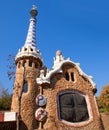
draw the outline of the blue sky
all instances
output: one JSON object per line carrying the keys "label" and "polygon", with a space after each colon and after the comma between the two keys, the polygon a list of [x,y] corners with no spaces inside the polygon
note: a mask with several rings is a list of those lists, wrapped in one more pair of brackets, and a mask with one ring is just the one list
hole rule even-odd
{"label": "blue sky", "polygon": [[19,49],[24,45],[26,37],[29,24],[29,20],[30,16],[29,12],[33,4],[37,5],[38,10],[37,23],[37,48],[41,51],[44,63],[48,68],[52,68],[53,62],[53,58],[55,55],[56,50],[61,50],[65,58],[71,57],[69,58],[75,62],[79,62],[82,70],[87,74],[93,76],[93,81],[96,83],[98,91],[97,94],[98,96],[103,86],[109,83],[109,51],[108,53],[109,47],[109,1],[107,0],[104,1],[100,0],[10,0],[12,1],[6,0],[2,0],[0,3],[0,82],[4,87],[9,89],[10,92],[13,92],[13,81],[9,81],[7,75],[7,67],[8,62],[7,60],[8,54],[12,54],[16,55]]}

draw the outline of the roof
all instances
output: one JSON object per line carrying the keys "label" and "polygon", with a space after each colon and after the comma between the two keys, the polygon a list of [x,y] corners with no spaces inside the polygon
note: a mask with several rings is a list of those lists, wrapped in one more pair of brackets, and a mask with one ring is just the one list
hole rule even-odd
{"label": "roof", "polygon": [[40,77],[36,79],[38,84],[40,84],[40,85],[44,83],[46,83],[50,84],[50,80],[51,76],[55,73],[62,73],[62,66],[65,64],[69,64],[69,63],[73,65],[74,67],[75,65],[75,67],[78,71],[80,75],[87,79],[91,84],[93,88],[96,88],[96,84],[94,83],[92,79],[93,77],[88,75],[85,73],[83,71],[80,67],[80,63],[76,63],[70,60],[70,58],[64,59],[64,57],[63,57],[61,52],[59,51],[57,51],[56,54],[56,58],[54,58],[54,64],[52,70],[48,71],[46,75],[47,76],[44,76],[44,72],[42,69],[40,72]]}

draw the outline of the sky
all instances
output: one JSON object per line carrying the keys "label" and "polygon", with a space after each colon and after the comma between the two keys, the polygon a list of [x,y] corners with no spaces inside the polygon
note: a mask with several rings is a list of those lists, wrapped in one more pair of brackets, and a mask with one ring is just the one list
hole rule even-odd
{"label": "sky", "polygon": [[31,9],[32,5],[36,5],[38,12],[36,29],[37,44],[37,48],[41,51],[43,59],[43,63],[50,69],[52,68],[53,64],[53,58],[55,55],[57,50],[61,50],[63,55],[65,59],[70,57],[73,62],[79,63],[82,70],[88,75],[93,76],[93,80],[96,84],[97,90],[98,90],[96,95],[99,95],[101,90],[103,86],[109,84],[109,51],[108,53],[109,47],[109,1],[107,0],[101,1],[103,0],[9,0],[1,0],[0,3],[0,83],[3,87],[8,88],[9,92],[13,94],[13,80],[9,81],[7,74],[8,69],[7,66],[9,62],[7,59],[9,54],[17,55],[18,49],[24,45],[29,25],[30,14],[29,13]]}

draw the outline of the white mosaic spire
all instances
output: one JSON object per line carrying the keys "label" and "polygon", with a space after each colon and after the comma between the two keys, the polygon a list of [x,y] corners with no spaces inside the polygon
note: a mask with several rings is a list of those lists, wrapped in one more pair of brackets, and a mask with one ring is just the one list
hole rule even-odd
{"label": "white mosaic spire", "polygon": [[35,6],[33,4],[33,6],[30,12],[31,16],[30,21],[30,23],[27,36],[25,43],[25,45],[29,44],[36,47],[36,17],[38,13]]}
{"label": "white mosaic spire", "polygon": [[31,15],[29,28],[28,31],[26,40],[24,46],[20,49],[19,49],[18,53],[15,58],[15,62],[16,61],[20,58],[25,57],[27,57],[30,56],[28,57],[32,56],[32,57],[40,59],[42,63],[42,59],[40,51],[36,48],[36,17],[38,13],[38,11],[37,11],[35,6],[33,4],[33,6],[30,12]]}

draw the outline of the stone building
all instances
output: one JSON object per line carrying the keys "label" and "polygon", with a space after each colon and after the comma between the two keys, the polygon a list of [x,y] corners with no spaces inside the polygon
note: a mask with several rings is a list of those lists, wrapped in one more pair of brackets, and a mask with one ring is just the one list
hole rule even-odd
{"label": "stone building", "polygon": [[30,13],[31,15],[29,29],[27,35],[26,41],[24,45],[18,52],[15,59],[16,65],[16,71],[14,87],[11,110],[18,113],[18,121],[22,121],[17,124],[21,130],[35,130],[35,129],[39,130],[43,129],[44,130],[103,130],[101,118],[98,109],[95,96],[96,90],[96,86],[91,77],[84,73],[81,69],[79,63],[74,62],[69,59],[65,59],[62,55],[62,52],[58,50],[56,53],[56,57],[54,58],[54,62],[53,66],[51,70],[47,69],[43,64],[43,63],[40,51],[36,48],[36,15],[38,13],[34,5]]}

